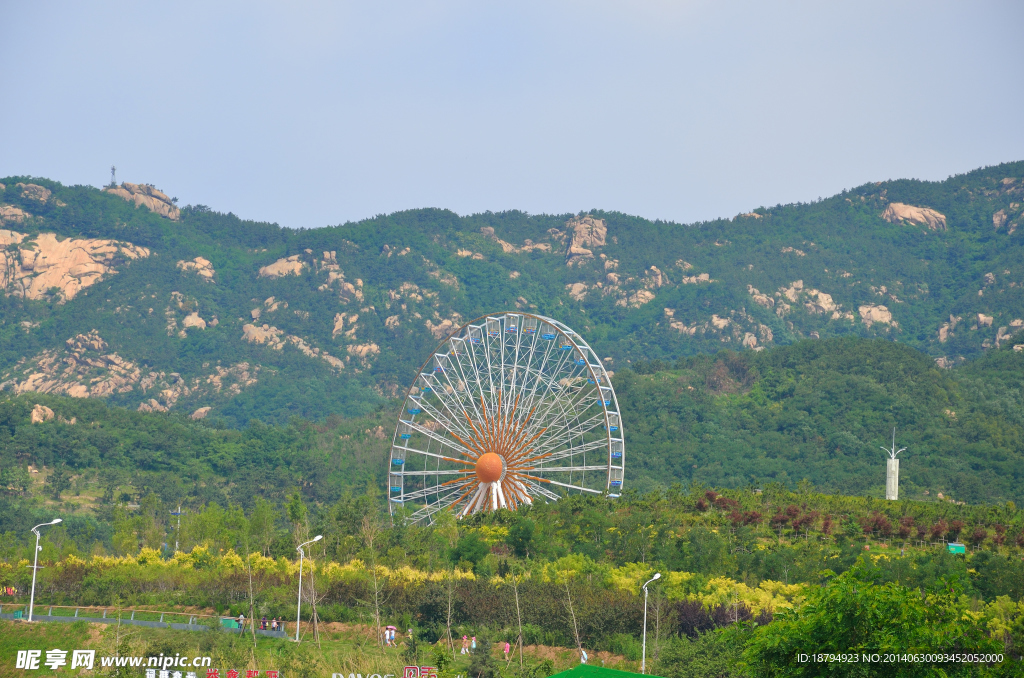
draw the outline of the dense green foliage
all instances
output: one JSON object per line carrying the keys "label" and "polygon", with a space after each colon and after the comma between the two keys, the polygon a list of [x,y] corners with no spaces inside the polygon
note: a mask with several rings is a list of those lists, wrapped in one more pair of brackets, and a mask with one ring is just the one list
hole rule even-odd
{"label": "dense green foliage", "polygon": [[942,495],[971,502],[1012,500],[1024,503],[1024,402],[1019,384],[1024,383],[1024,354],[1005,347],[954,370],[939,369],[928,357],[904,345],[886,341],[849,338],[803,342],[758,353],[724,353],[681,359],[674,364],[638,363],[636,372],[620,371],[614,379],[628,433],[631,480],[644,488],[692,479],[719,487],[742,487],[776,481],[792,486],[801,478],[828,492],[884,497],[885,453],[878,447],[889,446],[893,427],[897,428],[899,447],[909,448],[900,455],[901,496],[930,501]]}
{"label": "dense green foliage", "polygon": [[[244,363],[259,368],[256,381],[236,394],[207,388],[190,390],[168,404],[181,411],[209,404],[234,427],[255,419],[282,424],[295,415],[319,421],[331,414],[366,415],[408,382],[436,342],[426,324],[520,307],[559,318],[584,333],[592,345],[622,368],[632,361],[677,358],[739,345],[750,333],[763,345],[786,344],[808,336],[886,336],[955,362],[1004,340],[1024,313],[1024,271],[1020,267],[1024,228],[1018,229],[1024,163],[1009,163],[934,182],[904,180],[865,185],[813,204],[777,206],[733,219],[683,225],[603,212],[592,213],[607,225],[606,244],[591,247],[596,258],[565,265],[567,215],[528,215],[517,211],[460,216],[446,210],[416,210],[315,230],[291,230],[192,205],[183,209],[180,222],[172,222],[96,189],[22,177],[3,178],[0,200],[35,215],[24,222],[5,225],[25,233],[54,232],[61,236],[117,238],[153,249],[153,256],[129,264],[65,304],[0,295],[0,382],[25,379],[24,359],[47,349],[62,351],[67,338],[96,329],[112,350],[146,370],[203,382],[215,369]],[[280,351],[241,340],[253,309],[263,309],[259,320],[349,362],[340,373],[289,344]],[[947,230],[884,221],[880,215],[893,202],[929,207],[946,215]],[[275,278],[258,277],[259,268],[290,255],[307,264],[302,274]],[[329,281],[323,251],[334,252],[346,282],[361,282],[360,298]],[[167,330],[167,323],[193,311],[220,324],[182,333]],[[217,270],[212,283],[176,266],[201,255]],[[860,306],[886,304],[896,323],[861,322]],[[33,181],[55,192],[45,205],[18,192],[17,181]],[[786,297],[775,290],[793,289],[794,282],[829,295],[839,310],[799,290],[785,312]],[[112,401],[134,407],[157,394],[136,387],[113,396]],[[348,349],[373,343],[381,353],[353,361]],[[334,328],[338,313],[358,317],[341,332]],[[754,288],[773,298],[771,309],[755,302]],[[569,296],[573,283],[588,286],[583,298]],[[550,246],[549,250],[521,250],[526,240]],[[700,273],[709,273],[711,282],[685,282]],[[288,304],[270,310],[269,297]],[[654,294],[646,304],[636,293]]]}
{"label": "dense green foliage", "polygon": [[[942,581],[928,594],[894,583],[873,582],[869,567],[862,566],[851,570],[811,593],[808,600],[795,611],[782,613],[773,623],[758,630],[748,644],[745,655],[754,676],[923,676],[934,675],[937,667],[947,676],[985,675],[978,669],[995,661],[962,661],[934,662],[910,658],[905,655],[953,655],[972,654],[1002,656],[1006,648],[1001,639],[992,637],[975,619],[956,582]],[[799,658],[801,654],[807,657],[819,653],[849,653],[845,659],[832,662]],[[877,661],[863,661],[877,654]],[[1000,675],[1014,675],[1008,669]],[[1018,635],[1024,628],[1014,628]]]}
{"label": "dense green foliage", "polygon": [[[704,657],[710,666],[740,672],[740,649],[747,647],[746,661],[764,676],[788,666],[795,647],[847,650],[924,649],[1002,650],[1019,662],[1024,606],[1024,513],[1009,506],[959,506],[946,503],[897,502],[789,492],[773,484],[760,493],[745,490],[721,494],[698,487],[618,501],[580,497],[456,521],[449,518],[432,527],[382,526],[374,498],[343,496],[333,507],[308,507],[294,498],[276,510],[259,502],[249,511],[210,505],[184,518],[180,533],[146,499],[134,513],[118,508],[111,550],[126,554],[122,559],[102,556],[105,546],[62,526],[46,529],[38,594],[39,604],[204,609],[281,617],[293,609],[297,565],[293,546],[316,532],[325,536],[307,555],[316,575],[306,575],[322,620],[367,623],[376,617],[416,630],[416,638],[432,643],[465,633],[493,640],[517,637],[520,622],[525,643],[577,647],[612,652],[636,661],[643,605],[638,586],[657,570],[665,575],[653,589],[649,612],[649,657],[664,675],[717,675],[672,671],[678,659]],[[30,575],[22,566],[33,545],[8,532],[0,556],[0,584],[27,591]],[[948,554],[943,540],[963,538],[971,548],[966,557]],[[145,547],[172,538],[181,540],[181,551],[173,555]]]}

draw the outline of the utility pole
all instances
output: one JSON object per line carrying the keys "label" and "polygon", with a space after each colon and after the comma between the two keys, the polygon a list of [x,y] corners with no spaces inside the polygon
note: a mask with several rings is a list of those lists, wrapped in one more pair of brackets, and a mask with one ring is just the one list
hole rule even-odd
{"label": "utility pole", "polygon": [[887,463],[886,492],[886,500],[898,501],[899,461],[896,455],[908,448],[895,449],[895,434],[896,430],[894,426],[893,433],[892,445],[891,449],[883,447],[879,448],[890,454]]}
{"label": "utility pole", "polygon": [[177,516],[177,524],[175,542],[175,553],[177,553],[179,549],[180,527],[181,506],[179,504],[177,512],[171,512],[170,511],[171,515]]}

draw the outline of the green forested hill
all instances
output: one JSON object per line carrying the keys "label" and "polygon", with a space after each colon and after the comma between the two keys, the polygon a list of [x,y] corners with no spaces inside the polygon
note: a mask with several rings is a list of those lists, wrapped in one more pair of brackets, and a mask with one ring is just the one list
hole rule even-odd
{"label": "green forested hill", "polygon": [[[635,362],[789,344],[802,338],[846,335],[895,339],[951,366],[1006,344],[1024,322],[1024,229],[1020,229],[1024,161],[984,169],[938,182],[904,180],[865,185],[815,203],[762,208],[736,218],[684,225],[597,211],[579,215],[480,214],[462,217],[446,210],[415,210],[314,230],[291,230],[189,205],[175,222],[105,191],[24,177],[0,179],[1,227],[24,239],[6,236],[0,303],[0,383],[11,392],[43,391],[104,397],[112,404],[186,412],[208,407],[230,425],[241,426],[253,418],[282,424],[295,414],[309,419],[370,414],[412,379],[416,368],[453,324],[499,310],[523,308],[557,317],[579,330],[616,370]],[[119,254],[105,260],[108,270],[70,298],[64,285],[80,268],[51,285],[42,277],[31,292],[19,292],[43,267],[25,268],[31,252],[44,253],[60,265],[60,242],[102,239],[149,250],[147,256]],[[207,278],[196,271],[207,260]]]}
{"label": "green forested hill", "polygon": [[671,365],[646,363],[637,365],[637,371],[620,371],[614,379],[629,432],[630,475],[641,487],[667,484],[665,479],[696,480],[717,487],[759,486],[774,480],[793,487],[804,478],[828,493],[884,497],[885,454],[881,449],[896,426],[901,455],[901,497],[927,501],[942,496],[970,502],[1024,500],[1020,482],[1024,479],[1024,354],[1006,346],[953,371],[938,368],[929,357],[905,345],[878,339],[839,338],[804,342],[759,353],[746,352],[684,358]]}
{"label": "green forested hill", "polygon": [[[901,498],[923,501],[953,500],[975,503],[1024,502],[1024,394],[1024,354],[1005,346],[965,365],[947,371],[913,348],[887,340],[850,337],[802,342],[761,352],[724,352],[678,359],[675,363],[644,362],[614,375],[627,435],[627,487],[642,493],[694,482],[721,488],[764,487],[775,482],[794,489],[805,479],[821,492],[879,497],[884,496],[885,456],[881,449],[896,425],[901,453]],[[0,485],[14,498],[33,486],[43,495],[40,478],[61,467],[68,480],[64,501],[92,503],[75,496],[141,501],[151,490],[167,505],[234,504],[249,508],[259,497],[278,504],[297,491],[313,504],[329,506],[347,492],[361,494],[383,485],[395,411],[388,409],[355,419],[332,415],[320,424],[294,418],[287,425],[270,426],[256,422],[239,431],[215,415],[197,423],[184,414],[131,412],[96,400],[30,394],[0,396]],[[50,421],[32,423],[32,409],[40,403],[55,413]],[[24,472],[27,464],[45,471],[37,477]]]}

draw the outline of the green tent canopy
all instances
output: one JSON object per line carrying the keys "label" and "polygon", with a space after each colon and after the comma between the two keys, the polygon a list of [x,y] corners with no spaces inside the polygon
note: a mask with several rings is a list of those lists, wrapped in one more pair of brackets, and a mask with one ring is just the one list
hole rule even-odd
{"label": "green tent canopy", "polygon": [[642,674],[591,665],[580,664],[571,669],[553,675],[549,678],[634,678]]}

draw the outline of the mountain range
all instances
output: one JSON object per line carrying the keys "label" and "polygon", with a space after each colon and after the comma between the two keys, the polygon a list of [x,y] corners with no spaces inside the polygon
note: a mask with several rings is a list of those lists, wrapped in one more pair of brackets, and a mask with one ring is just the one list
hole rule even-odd
{"label": "mountain range", "polygon": [[443,209],[411,210],[318,229],[296,230],[216,212],[203,205],[184,206],[152,185],[128,183],[99,189],[30,177],[0,178],[0,389],[16,394],[36,392],[93,398],[141,411],[177,411],[242,427],[253,419],[280,424],[295,416],[320,422],[331,415],[364,416],[386,407],[405,389],[435,346],[462,323],[489,313],[520,309],[558,318],[583,334],[613,372],[644,362],[713,353],[725,348],[743,352],[838,336],[889,339],[925,353],[941,368],[952,368],[1001,347],[1024,348],[1013,336],[1024,327],[1024,161],[976,170],[938,182],[902,180],[869,183],[817,202],[758,208],[730,218],[685,225],[596,210],[564,215],[532,215],[515,211],[461,216]]}

